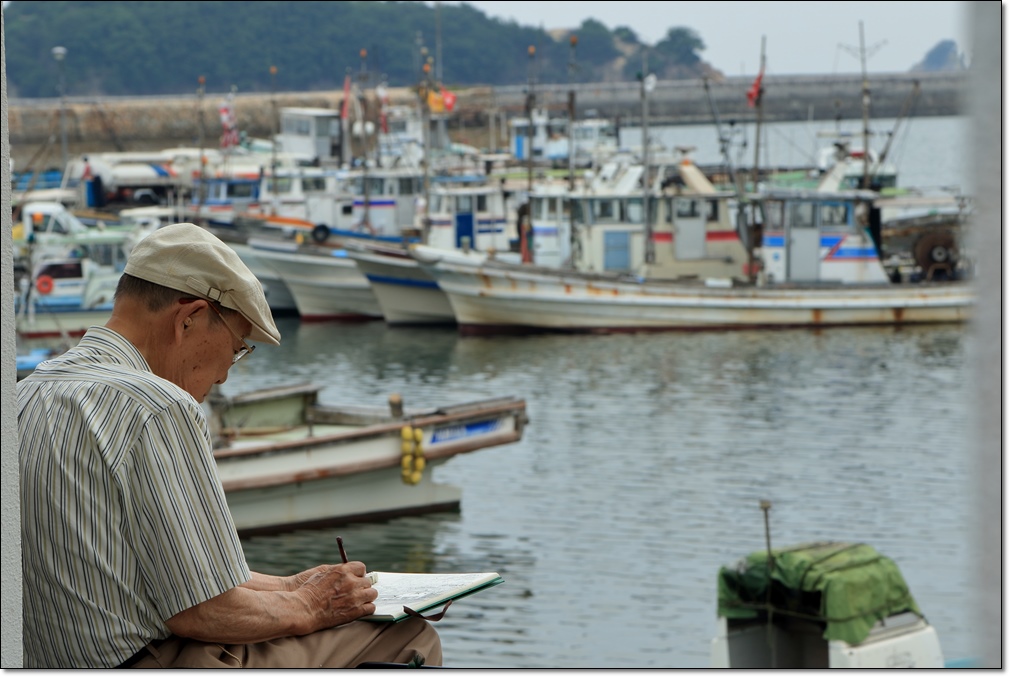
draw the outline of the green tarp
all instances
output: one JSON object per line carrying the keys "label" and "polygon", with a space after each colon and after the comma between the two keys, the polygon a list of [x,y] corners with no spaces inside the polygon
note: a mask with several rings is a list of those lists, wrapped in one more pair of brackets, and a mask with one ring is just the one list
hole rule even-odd
{"label": "green tarp", "polygon": [[[872,626],[879,620],[908,610],[922,616],[896,564],[869,545],[821,541],[772,551],[773,566],[770,571],[772,612],[807,618],[827,623],[823,638],[857,644],[866,639]],[[729,619],[754,619],[768,609],[769,573],[767,550],[749,554],[733,568],[721,567],[718,579],[718,614]]]}

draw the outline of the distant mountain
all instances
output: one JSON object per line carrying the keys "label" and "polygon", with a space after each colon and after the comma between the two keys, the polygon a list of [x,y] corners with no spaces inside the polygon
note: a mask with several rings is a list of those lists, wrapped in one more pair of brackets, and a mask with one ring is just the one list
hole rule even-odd
{"label": "distant mountain", "polygon": [[[58,97],[61,78],[68,96],[189,94],[196,91],[202,76],[208,92],[316,91],[341,89],[347,74],[371,87],[384,81],[391,87],[417,85],[425,62],[432,61],[432,74],[447,86],[522,85],[532,79],[540,83],[629,81],[639,77],[644,66],[662,80],[722,75],[699,57],[706,44],[692,28],[674,27],[655,45],[644,44],[629,27],[611,29],[590,18],[572,30],[549,31],[492,18],[470,5],[440,5],[438,9],[421,2],[321,1],[278,1],[232,2],[209,0],[148,1],[108,0],[56,1],[16,0],[3,8],[9,98]],[[57,63],[51,50],[58,45],[67,49],[65,58]],[[441,64],[433,61],[441,53]]]}
{"label": "distant mountain", "polygon": [[956,43],[952,40],[945,40],[940,42],[928,52],[922,61],[912,67],[912,72],[955,72],[967,70],[964,56],[958,52]]}

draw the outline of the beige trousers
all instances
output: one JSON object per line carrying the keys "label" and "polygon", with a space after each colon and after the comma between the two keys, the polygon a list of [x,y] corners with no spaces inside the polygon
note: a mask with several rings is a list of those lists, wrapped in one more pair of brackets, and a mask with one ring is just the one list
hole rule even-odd
{"label": "beige trousers", "polygon": [[432,626],[427,621],[411,618],[398,623],[375,623],[358,621],[298,637],[289,637],[252,644],[221,645],[172,636],[160,643],[153,643],[147,647],[150,654],[140,659],[133,668],[294,668],[337,668],[354,667],[365,662],[408,663],[420,652],[426,665],[441,666],[442,658],[440,639]]}

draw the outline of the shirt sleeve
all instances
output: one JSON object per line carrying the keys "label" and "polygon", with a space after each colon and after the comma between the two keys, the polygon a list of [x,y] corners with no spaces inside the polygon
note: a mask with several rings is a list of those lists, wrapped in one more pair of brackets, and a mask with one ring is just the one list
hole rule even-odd
{"label": "shirt sleeve", "polygon": [[203,413],[195,402],[177,401],[159,411],[149,414],[141,426],[126,479],[127,492],[125,516],[128,542],[134,547],[147,588],[148,602],[159,611],[164,621],[184,610],[218,595],[248,580],[251,576],[217,472],[210,435]]}

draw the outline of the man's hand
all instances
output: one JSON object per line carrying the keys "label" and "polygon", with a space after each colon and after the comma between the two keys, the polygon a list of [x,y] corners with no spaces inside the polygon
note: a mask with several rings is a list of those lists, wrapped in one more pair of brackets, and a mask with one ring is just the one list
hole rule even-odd
{"label": "man's hand", "polygon": [[318,566],[294,577],[300,584],[295,593],[305,602],[307,611],[312,614],[318,623],[311,631],[343,624],[374,613],[376,608],[374,602],[379,594],[365,576],[366,568],[362,562],[350,562],[345,564]]}

